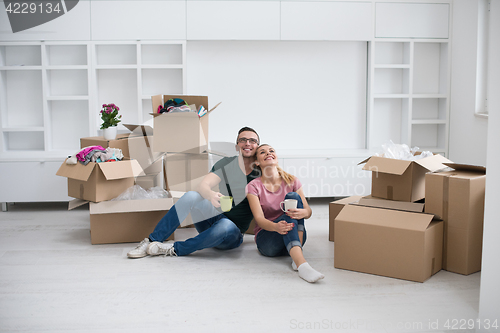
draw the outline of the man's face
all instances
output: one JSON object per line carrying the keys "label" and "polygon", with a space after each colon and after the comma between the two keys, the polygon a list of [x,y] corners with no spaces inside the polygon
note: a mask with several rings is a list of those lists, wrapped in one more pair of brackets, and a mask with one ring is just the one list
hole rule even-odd
{"label": "man's face", "polygon": [[259,140],[257,134],[253,132],[249,131],[244,131],[239,134],[237,141],[237,147],[239,150],[242,157],[247,158],[254,157],[259,143]]}

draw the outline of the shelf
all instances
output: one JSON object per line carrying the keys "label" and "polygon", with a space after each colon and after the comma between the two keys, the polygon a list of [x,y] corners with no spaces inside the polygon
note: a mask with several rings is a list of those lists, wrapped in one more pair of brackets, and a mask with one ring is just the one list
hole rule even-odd
{"label": "shelf", "polygon": [[0,45],[0,66],[4,67],[5,66],[19,65],[30,66],[42,66],[41,48],[41,44],[35,45],[15,45],[9,44],[7,45]]}
{"label": "shelf", "polygon": [[125,65],[137,65],[137,48],[135,44],[111,44],[107,45],[101,44],[95,45],[96,53],[96,58],[95,65],[98,67],[104,65],[114,66]]}
{"label": "shelf", "polygon": [[408,94],[375,94],[374,93],[373,98],[378,99],[395,99],[408,98],[411,96]]}
{"label": "shelf", "polygon": [[381,42],[377,41],[375,44],[375,57],[374,61],[376,66],[383,65],[390,65],[403,64],[409,66],[410,62],[410,42],[396,42],[392,41],[388,42]]}
{"label": "shelf", "polygon": [[4,151],[44,151],[44,131],[29,131],[25,130],[23,131],[14,131],[10,132],[4,131],[3,134],[4,147]]}
{"label": "shelf", "polygon": [[54,70],[47,70],[47,78],[48,82],[47,87],[47,95],[55,97],[56,96],[88,96],[88,71],[84,69],[68,69],[66,70],[56,69]]}
{"label": "shelf", "polygon": [[420,43],[415,43],[413,90],[413,94],[447,94],[449,87],[448,64],[448,43]]}
{"label": "shelf", "polygon": [[46,45],[47,63],[48,66],[70,66],[73,68],[80,66],[84,66],[88,65],[87,52],[87,45]]}
{"label": "shelf", "polygon": [[439,94],[412,94],[412,98],[417,99],[438,98],[447,98],[447,95],[445,94],[441,94],[437,93]]}
{"label": "shelf", "polygon": [[49,70],[88,70],[89,66],[85,65],[60,65],[54,66],[56,65],[49,65],[51,66],[46,66],[46,69]]}
{"label": "shelf", "polygon": [[46,99],[49,101],[87,101],[90,99],[88,95],[72,95],[74,96],[69,95],[67,96],[48,96]]}
{"label": "shelf", "polygon": [[378,94],[405,94],[409,93],[409,68],[374,68],[374,82],[373,93],[377,95]]}
{"label": "shelf", "polygon": [[1,65],[0,70],[11,71],[17,71],[34,70],[41,70],[42,68],[42,66],[33,66],[15,65],[12,65],[8,66],[2,66]]}
{"label": "shelf", "polygon": [[441,124],[445,124],[447,123],[446,120],[434,119],[414,119],[413,121],[412,119],[412,124],[434,124],[438,125]]}
{"label": "shelf", "polygon": [[373,66],[375,67],[373,68],[385,68],[392,69],[390,68],[399,69],[409,69],[410,67],[410,65],[408,64],[377,64]]}
{"label": "shelf", "polygon": [[140,67],[143,69],[182,69],[185,67],[182,65],[141,65]]}
{"label": "shelf", "polygon": [[183,44],[141,44],[141,62],[142,66],[149,65],[155,66],[158,65],[182,65],[183,61],[182,56],[182,52]]}
{"label": "shelf", "polygon": [[8,132],[42,132],[44,131],[44,127],[10,127],[5,128],[2,128],[3,133]]}
{"label": "shelf", "polygon": [[95,66],[95,69],[99,70],[106,69],[104,70],[123,69],[136,69],[139,67],[136,65],[99,65]]}

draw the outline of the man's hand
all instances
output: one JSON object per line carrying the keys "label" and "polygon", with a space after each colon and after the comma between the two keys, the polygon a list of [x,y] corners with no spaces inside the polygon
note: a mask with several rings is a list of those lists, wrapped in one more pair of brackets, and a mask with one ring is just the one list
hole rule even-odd
{"label": "man's hand", "polygon": [[288,223],[284,220],[274,223],[275,229],[275,231],[279,233],[280,234],[284,235],[288,233],[288,231],[292,230],[294,226],[294,223]]}
{"label": "man's hand", "polygon": [[224,195],[219,192],[215,192],[213,190],[210,199],[210,201],[215,208],[221,207],[220,206],[220,198]]}

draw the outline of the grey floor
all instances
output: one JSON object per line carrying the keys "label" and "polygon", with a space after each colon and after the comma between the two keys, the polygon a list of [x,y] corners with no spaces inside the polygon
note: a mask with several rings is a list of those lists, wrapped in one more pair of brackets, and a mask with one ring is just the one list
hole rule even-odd
{"label": "grey floor", "polygon": [[[445,332],[454,328],[459,332],[474,332],[460,327],[453,320],[475,319],[478,313],[480,273],[465,276],[441,271],[424,283],[418,283],[336,269],[333,263],[334,244],[328,241],[328,200],[315,199],[311,201],[314,216],[306,222],[309,237],[303,251],[311,265],[325,275],[325,279],[315,284],[306,283],[290,268],[291,258],[266,258],[258,254],[252,235],[246,235],[242,247],[229,251],[207,249],[186,257],[149,257],[133,261],[125,256],[134,244],[90,245],[89,214],[85,207],[69,212],[65,203],[10,204],[7,212],[0,212],[0,332],[145,332],[154,330],[161,332],[292,332],[328,331],[349,332]],[[176,239],[185,239],[194,233],[195,229],[183,229],[176,232]]]}

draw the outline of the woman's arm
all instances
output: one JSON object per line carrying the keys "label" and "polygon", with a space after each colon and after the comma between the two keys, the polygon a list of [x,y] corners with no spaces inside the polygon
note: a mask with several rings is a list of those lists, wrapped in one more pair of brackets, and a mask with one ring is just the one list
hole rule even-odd
{"label": "woman's arm", "polygon": [[287,215],[292,218],[297,220],[300,219],[307,219],[311,217],[312,213],[312,211],[305,197],[302,187],[295,192],[301,197],[303,205],[303,209],[291,209],[286,212]]}
{"label": "woman's arm", "polygon": [[254,218],[258,226],[265,230],[269,231],[273,231],[277,232],[281,234],[285,234],[293,228],[294,224],[292,223],[286,223],[286,221],[281,221],[276,223],[265,218],[261,207],[259,198],[256,195],[248,193],[247,196],[250,207]]}

